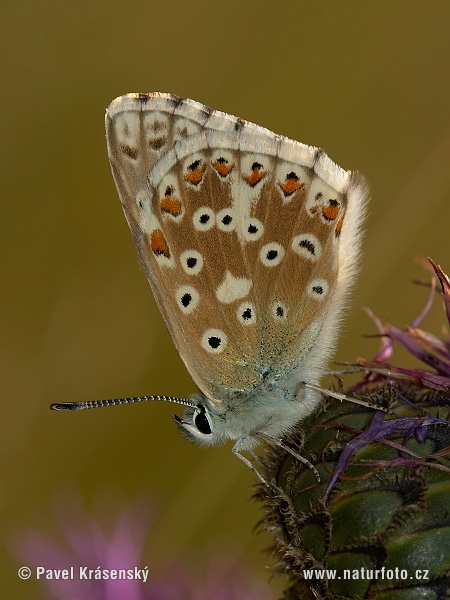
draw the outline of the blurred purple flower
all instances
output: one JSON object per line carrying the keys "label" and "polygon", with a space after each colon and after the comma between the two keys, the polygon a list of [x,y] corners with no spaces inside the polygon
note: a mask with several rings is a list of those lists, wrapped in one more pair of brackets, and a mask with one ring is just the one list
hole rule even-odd
{"label": "blurred purple flower", "polygon": [[[400,330],[389,323],[385,324],[368,309],[366,311],[374,322],[381,336],[381,348],[372,360],[358,359],[357,365],[365,368],[363,380],[352,386],[346,393],[353,393],[365,388],[369,385],[384,381],[388,383],[418,384],[423,387],[448,393],[450,389],[450,341],[441,339],[417,327],[428,313],[434,300],[436,283],[433,279],[428,300],[419,316],[405,330]],[[385,462],[378,461],[378,467],[395,466],[399,464],[414,466],[425,464],[424,457],[406,449],[406,443],[413,435],[421,444],[426,441],[428,425],[450,425],[448,420],[433,418],[426,412],[418,410],[416,415],[406,416],[392,412],[388,415],[377,409],[368,428],[363,431],[355,430],[355,436],[346,446],[339,459],[325,494],[329,494],[355,454],[365,445],[376,441],[395,447],[401,452],[406,452],[415,458],[406,458],[401,455],[398,459]],[[394,344],[402,346],[408,353],[424,363],[425,368],[405,368],[395,365],[392,361]],[[434,261],[428,258],[441,286],[447,320],[450,325],[450,279]],[[403,446],[386,439],[390,434],[404,432]],[[406,404],[415,409],[414,405],[401,392],[398,386],[395,393]],[[431,466],[449,472],[448,468],[442,465],[426,462],[427,466]],[[360,461],[361,467],[366,464]]]}
{"label": "blurred purple flower", "polygon": [[[141,501],[129,506],[119,515],[110,531],[98,524],[87,511],[82,501],[73,495],[63,504],[59,503],[54,515],[65,541],[61,545],[38,531],[26,531],[14,541],[13,550],[16,556],[33,570],[33,579],[38,565],[47,569],[60,570],[74,567],[75,578],[65,580],[39,579],[47,600],[211,600],[272,600],[267,584],[262,580],[250,576],[235,558],[217,556],[202,567],[202,572],[194,565],[179,564],[175,561],[154,573],[152,569],[151,558],[143,556],[144,546],[149,537],[151,522],[148,509]],[[91,579],[86,580],[78,578],[79,566],[91,569],[141,569],[148,568],[148,577],[146,582],[134,579]]]}
{"label": "blurred purple flower", "polygon": [[[377,355],[371,360],[359,359],[358,364],[366,369],[364,380],[352,387],[348,392],[354,392],[364,387],[369,383],[375,383],[384,380],[389,381],[398,380],[414,381],[424,387],[446,392],[450,390],[450,340],[441,340],[430,333],[418,328],[419,324],[429,311],[433,302],[435,291],[435,281],[433,280],[430,295],[427,303],[421,314],[415,319],[413,323],[403,330],[398,329],[389,323],[384,325],[369,309],[365,310],[374,321],[381,336],[381,348]],[[403,368],[390,362],[395,344],[402,346],[409,354],[423,362],[426,368]],[[450,325],[450,280],[443,270],[430,259],[428,259],[436,275],[441,286],[447,320]]]}

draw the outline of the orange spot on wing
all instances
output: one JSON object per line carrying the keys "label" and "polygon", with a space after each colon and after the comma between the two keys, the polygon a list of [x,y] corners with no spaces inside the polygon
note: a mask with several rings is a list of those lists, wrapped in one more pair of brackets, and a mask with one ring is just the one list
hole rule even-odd
{"label": "orange spot on wing", "polygon": [[288,178],[285,183],[278,182],[279,185],[281,189],[286,197],[291,195],[295,192],[303,188],[304,187],[304,183],[300,183],[299,181],[294,178]]}
{"label": "orange spot on wing", "polygon": [[170,253],[168,245],[165,237],[163,233],[160,229],[155,229],[151,234],[151,248],[154,254],[159,255],[163,255],[167,258],[170,258]]}
{"label": "orange spot on wing", "polygon": [[234,166],[235,165],[229,165],[227,160],[221,159],[218,160],[212,163],[214,167],[221,177],[225,177],[233,170]]}
{"label": "orange spot on wing", "polygon": [[338,202],[335,200],[330,200],[328,206],[323,206],[322,209],[322,213],[326,220],[330,221],[334,221],[337,217],[339,213],[340,206]]}
{"label": "orange spot on wing", "polygon": [[309,209],[311,214],[315,214],[317,212],[318,208],[318,207],[319,206],[315,205],[313,206]]}
{"label": "orange spot on wing", "polygon": [[184,177],[186,181],[190,182],[194,185],[198,185],[202,179],[206,168],[206,164],[202,164],[186,173]]}
{"label": "orange spot on wing", "polygon": [[335,232],[335,236],[338,237],[339,237],[341,232],[343,221],[343,217],[341,217],[338,221],[336,225]]}
{"label": "orange spot on wing", "polygon": [[243,175],[244,180],[252,187],[256,186],[262,179],[266,176],[267,172],[262,170],[262,165],[255,163],[252,167],[252,171],[250,175],[247,176]]}
{"label": "orange spot on wing", "polygon": [[175,217],[179,216],[181,213],[181,202],[176,198],[172,196],[167,196],[162,199],[160,204],[162,212],[168,213]]}

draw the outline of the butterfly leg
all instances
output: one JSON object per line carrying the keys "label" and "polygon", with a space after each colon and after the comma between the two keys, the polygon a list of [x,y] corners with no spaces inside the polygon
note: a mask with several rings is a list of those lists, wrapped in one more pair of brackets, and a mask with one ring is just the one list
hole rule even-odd
{"label": "butterfly leg", "polygon": [[320,386],[312,384],[306,382],[302,382],[302,385],[307,388],[318,391],[324,395],[340,400],[341,402],[344,400],[372,409],[384,411],[384,412],[398,416],[396,413],[392,411],[387,408],[370,403],[364,401],[360,399],[353,396],[347,396],[346,394],[327,389],[321,388]]}
{"label": "butterfly leg", "polygon": [[251,461],[241,454],[237,448],[234,445],[232,450],[234,455],[238,458],[249,468],[250,468],[264,486],[269,487],[270,487],[266,480],[264,478],[261,474],[251,462]]}
{"label": "butterfly leg", "polygon": [[232,449],[234,455],[242,461],[247,467],[251,469],[264,486],[269,487],[268,483],[261,474],[251,461],[241,454],[241,450],[244,448],[250,452],[255,462],[260,462],[259,459],[252,450],[247,447],[250,436],[246,435],[237,440]]}
{"label": "butterfly leg", "polygon": [[312,470],[319,484],[321,480],[319,473],[314,465],[304,457],[299,454],[294,450],[290,447],[286,445],[283,441],[277,438],[271,436],[262,432],[258,432],[256,435],[271,445],[279,447],[290,454],[300,462]]}

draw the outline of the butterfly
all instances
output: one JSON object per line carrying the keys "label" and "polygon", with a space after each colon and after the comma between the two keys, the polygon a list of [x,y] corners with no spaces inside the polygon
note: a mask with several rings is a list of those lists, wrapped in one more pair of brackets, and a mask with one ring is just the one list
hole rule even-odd
{"label": "butterfly", "polygon": [[52,405],[57,409],[80,409],[145,400],[164,400],[187,405],[183,418],[174,416],[179,428],[191,440],[202,445],[220,444],[233,439],[235,454],[252,449],[260,439],[278,440],[318,406],[321,394],[302,383],[318,384],[335,347],[341,320],[358,268],[363,223],[368,196],[367,183],[359,173],[342,170],[322,150],[289,139],[254,124],[187,99],[164,93],[128,94],[114,100],[106,111],[106,130],[109,161],[122,206],[153,294],[179,353],[200,392],[187,399],[157,396]]}

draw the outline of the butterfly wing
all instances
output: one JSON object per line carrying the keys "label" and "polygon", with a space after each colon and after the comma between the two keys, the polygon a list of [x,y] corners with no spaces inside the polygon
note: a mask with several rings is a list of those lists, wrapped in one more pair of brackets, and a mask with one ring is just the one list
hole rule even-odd
{"label": "butterfly wing", "polygon": [[224,398],[256,389],[269,372],[276,378],[298,380],[301,374],[309,373],[309,380],[317,381],[333,346],[341,309],[355,269],[359,249],[360,227],[366,195],[363,181],[336,166],[320,150],[280,137],[265,129],[188,100],[165,94],[127,95],[114,101],[107,110],[106,123],[109,157],[122,205],[156,300],[178,350],[196,384],[219,408]]}

